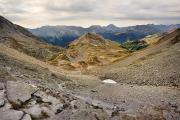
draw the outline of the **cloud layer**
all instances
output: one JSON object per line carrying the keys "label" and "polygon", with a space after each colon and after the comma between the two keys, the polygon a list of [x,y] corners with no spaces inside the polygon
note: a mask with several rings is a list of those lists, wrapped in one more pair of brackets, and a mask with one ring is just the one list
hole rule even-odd
{"label": "cloud layer", "polygon": [[180,0],[167,0],[169,1],[159,0],[154,1],[150,0],[0,0],[0,14],[6,17],[16,23],[26,27],[35,27],[45,25],[72,25],[87,26],[95,24],[104,25],[111,24],[115,24],[119,26],[123,26],[139,24],[149,24],[147,23],[163,24],[180,23]]}

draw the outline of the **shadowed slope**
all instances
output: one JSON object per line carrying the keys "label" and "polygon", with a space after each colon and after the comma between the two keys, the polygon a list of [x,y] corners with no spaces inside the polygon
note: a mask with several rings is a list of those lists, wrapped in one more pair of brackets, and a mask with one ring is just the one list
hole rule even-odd
{"label": "shadowed slope", "polygon": [[54,46],[41,42],[40,43],[40,39],[36,37],[29,32],[24,28],[18,25],[16,25],[12,23],[6,19],[1,16],[0,17],[0,43],[17,50],[21,52],[27,53],[26,54],[34,57],[41,60],[46,60],[52,56],[53,55],[63,50],[62,48]]}

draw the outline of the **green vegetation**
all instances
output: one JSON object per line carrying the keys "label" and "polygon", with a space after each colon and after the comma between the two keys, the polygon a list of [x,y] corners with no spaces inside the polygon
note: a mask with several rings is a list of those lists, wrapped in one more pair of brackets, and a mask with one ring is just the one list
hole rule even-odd
{"label": "green vegetation", "polygon": [[124,48],[131,52],[133,52],[147,47],[149,45],[144,41],[128,41],[122,44],[123,49]]}

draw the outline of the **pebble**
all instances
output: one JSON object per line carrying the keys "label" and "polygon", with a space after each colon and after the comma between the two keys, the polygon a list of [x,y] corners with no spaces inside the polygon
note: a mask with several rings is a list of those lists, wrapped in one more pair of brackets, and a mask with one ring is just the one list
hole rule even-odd
{"label": "pebble", "polygon": [[24,120],[32,120],[30,115],[29,114],[25,114],[23,118],[21,119]]}

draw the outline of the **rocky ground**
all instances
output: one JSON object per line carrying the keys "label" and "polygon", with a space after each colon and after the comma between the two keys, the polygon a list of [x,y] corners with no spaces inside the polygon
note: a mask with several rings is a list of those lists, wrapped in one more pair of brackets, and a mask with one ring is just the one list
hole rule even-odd
{"label": "rocky ground", "polygon": [[115,114],[116,115],[114,119],[118,119],[127,120],[131,119],[144,120],[155,120],[159,119],[174,120],[178,120],[180,117],[180,110],[179,112],[180,104],[180,89],[170,87],[166,87],[144,86],[132,85],[122,84],[102,84],[92,89],[80,91],[76,91],[76,93],[79,93],[79,98],[91,102],[96,105],[102,107],[109,113],[113,115]]}
{"label": "rocky ground", "polygon": [[9,81],[7,82],[1,82],[0,85],[0,115],[1,120],[38,120],[42,119],[55,120],[65,120],[63,119],[69,120],[67,119],[77,120],[90,119],[88,120],[97,119],[108,119],[108,114],[101,108],[96,107],[68,94],[58,90],[54,91],[47,88],[43,88],[35,86],[34,85],[21,82],[13,81]]}
{"label": "rocky ground", "polygon": [[91,120],[130,120],[128,119],[137,120],[165,120],[178,120],[180,117],[180,89],[176,88],[168,87],[138,86],[134,85],[118,84],[113,85],[111,84],[102,84],[92,89],[84,89],[83,91],[78,89],[74,90],[68,90],[60,84],[58,89],[51,89],[36,85],[28,83],[16,81],[0,81],[0,112],[1,120],[37,120],[41,119],[54,120],[82,120],[86,119]]}
{"label": "rocky ground", "polygon": [[67,120],[69,119],[73,120],[88,119],[90,120],[95,119],[108,119],[112,116],[109,115],[101,108],[96,107],[89,103],[76,97],[68,92],[67,90],[63,91],[62,90],[67,83],[67,87],[80,87],[81,85],[75,83],[65,76],[60,74],[51,72],[46,68],[44,68],[38,65],[28,63],[24,61],[20,61],[11,57],[1,53],[0,62],[0,120],[37,120],[41,119],[58,120],[63,119]]}

